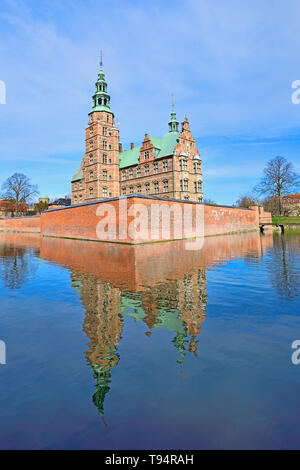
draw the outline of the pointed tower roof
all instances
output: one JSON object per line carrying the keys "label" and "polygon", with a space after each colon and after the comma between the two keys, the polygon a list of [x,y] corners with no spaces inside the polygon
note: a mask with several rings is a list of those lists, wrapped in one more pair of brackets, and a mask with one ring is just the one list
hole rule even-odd
{"label": "pointed tower roof", "polygon": [[173,94],[172,96],[172,107],[171,118],[168,124],[169,126],[169,132],[178,132],[178,130],[179,122],[178,122],[176,117],[176,113],[174,109],[174,102],[175,98]]}
{"label": "pointed tower roof", "polygon": [[95,367],[94,369],[94,374],[97,382],[96,387],[96,391],[93,396],[93,401],[99,412],[101,416],[104,416],[104,401],[106,396],[110,389],[111,377],[111,371],[110,369],[97,371]]}
{"label": "pointed tower roof", "polygon": [[112,113],[110,109],[110,96],[107,92],[107,83],[105,80],[105,78],[103,70],[103,55],[101,51],[100,68],[100,70],[98,76],[98,78],[95,85],[96,89],[95,88],[95,93],[93,96],[93,106],[92,111],[104,111]]}

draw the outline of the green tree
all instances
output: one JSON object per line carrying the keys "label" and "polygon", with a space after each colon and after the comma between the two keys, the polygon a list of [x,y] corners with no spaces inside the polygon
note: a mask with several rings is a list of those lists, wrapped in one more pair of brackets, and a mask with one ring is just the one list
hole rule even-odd
{"label": "green tree", "polygon": [[35,211],[39,213],[39,214],[47,210],[48,210],[48,202],[44,201],[40,201],[34,205],[34,207]]}

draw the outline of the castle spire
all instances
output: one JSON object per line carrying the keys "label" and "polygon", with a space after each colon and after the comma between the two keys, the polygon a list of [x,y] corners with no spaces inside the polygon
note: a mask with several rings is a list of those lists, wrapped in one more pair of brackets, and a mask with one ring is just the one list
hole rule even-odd
{"label": "castle spire", "polygon": [[110,96],[107,92],[107,83],[106,83],[104,74],[103,69],[103,55],[104,55],[101,50],[100,59],[100,70],[99,72],[97,81],[95,85],[96,87],[95,93],[93,96],[93,106],[92,111],[106,111],[111,112],[110,109]]}
{"label": "castle spire", "polygon": [[177,121],[175,109],[175,98],[173,94],[172,95],[172,107],[171,118],[168,124],[169,126],[169,132],[178,132],[178,130],[179,122]]}

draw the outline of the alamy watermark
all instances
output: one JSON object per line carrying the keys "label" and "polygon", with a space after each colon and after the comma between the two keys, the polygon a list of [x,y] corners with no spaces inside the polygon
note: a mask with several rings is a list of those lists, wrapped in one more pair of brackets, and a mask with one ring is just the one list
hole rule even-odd
{"label": "alamy watermark", "polygon": [[292,95],[291,99],[293,104],[297,105],[300,104],[300,80],[295,80],[294,82],[293,80],[291,87],[295,90],[292,94]]}
{"label": "alamy watermark", "polygon": [[144,202],[135,202],[131,204],[126,197],[120,197],[118,204],[107,202],[99,205],[96,212],[96,216],[101,217],[97,225],[96,231],[98,239],[104,241],[112,241],[142,243],[146,243],[165,240],[175,240],[186,239],[186,250],[198,250],[202,248],[204,243],[204,205],[188,203],[184,204],[167,200],[159,202],[148,199]]}
{"label": "alamy watermark", "polygon": [[6,83],[2,80],[0,80],[0,104],[6,104]]}
{"label": "alamy watermark", "polygon": [[2,340],[0,340],[0,365],[5,365],[6,363],[6,345],[4,341]]}
{"label": "alamy watermark", "polygon": [[292,355],[291,359],[293,364],[295,365],[299,365],[300,363],[300,340],[295,340],[292,344],[292,349],[295,350]]}

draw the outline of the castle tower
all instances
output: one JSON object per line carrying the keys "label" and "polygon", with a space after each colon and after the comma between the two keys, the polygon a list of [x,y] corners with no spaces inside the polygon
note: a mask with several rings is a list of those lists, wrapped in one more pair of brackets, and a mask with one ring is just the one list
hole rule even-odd
{"label": "castle tower", "polygon": [[173,95],[172,96],[172,107],[171,118],[168,124],[169,126],[169,131],[170,133],[175,132],[179,133],[179,122],[177,121],[176,114],[174,107],[174,99],[175,99]]}
{"label": "castle tower", "polygon": [[102,54],[101,55],[100,69],[95,86],[95,92],[93,96],[93,106],[89,116],[88,128],[86,128],[85,143],[85,155],[79,170],[72,180],[72,204],[87,202],[113,197],[119,196],[119,131],[114,122],[114,115],[110,108],[110,96],[107,91],[107,85],[103,71]]}

